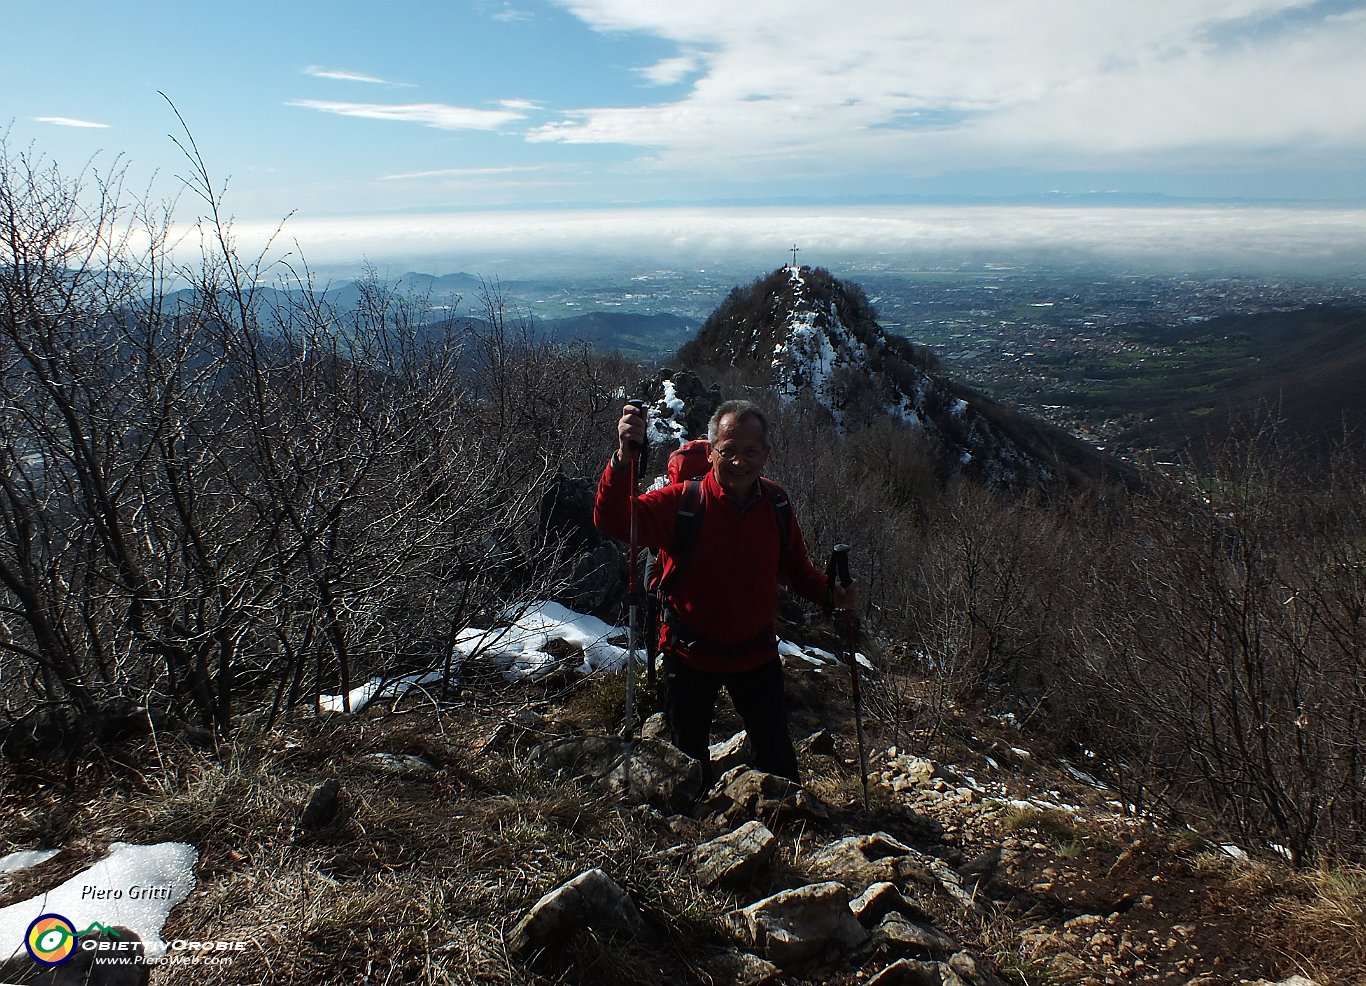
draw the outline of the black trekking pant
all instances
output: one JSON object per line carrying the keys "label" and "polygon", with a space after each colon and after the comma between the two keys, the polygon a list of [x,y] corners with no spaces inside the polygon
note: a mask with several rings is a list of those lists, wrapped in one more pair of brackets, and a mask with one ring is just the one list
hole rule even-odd
{"label": "black trekking pant", "polygon": [[713,779],[709,755],[710,732],[716,701],[721,688],[725,687],[745,727],[753,753],[753,766],[757,769],[799,782],[798,762],[788,729],[781,660],[777,658],[754,670],[730,673],[709,673],[689,668],[667,652],[663,656],[665,676],[665,716],[675,747],[702,763],[704,786],[710,786]]}

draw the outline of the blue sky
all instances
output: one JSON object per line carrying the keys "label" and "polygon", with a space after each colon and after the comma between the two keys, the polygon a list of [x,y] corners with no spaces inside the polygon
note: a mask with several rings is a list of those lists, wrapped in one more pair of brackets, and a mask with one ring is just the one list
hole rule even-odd
{"label": "blue sky", "polygon": [[293,212],[303,228],[352,229],[351,245],[363,247],[365,228],[393,228],[394,217],[468,216],[494,209],[526,217],[550,210],[725,206],[816,207],[1112,192],[1270,205],[1292,203],[1351,214],[1366,202],[1366,3],[1257,0],[850,0],[471,0],[467,2],[237,2],[230,5],[74,0],[60,5],[13,3],[6,12],[7,54],[0,68],[0,118],[11,152],[33,149],[73,172],[94,157],[98,168],[123,155],[131,186],[171,194],[186,165],[168,137],[178,126],[163,91],[183,115],[239,221],[267,223]]}

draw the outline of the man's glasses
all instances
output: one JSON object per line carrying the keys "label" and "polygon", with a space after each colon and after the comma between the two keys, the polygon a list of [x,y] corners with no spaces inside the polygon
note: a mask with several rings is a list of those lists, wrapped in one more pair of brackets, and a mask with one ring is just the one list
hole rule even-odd
{"label": "man's glasses", "polygon": [[744,462],[753,463],[761,460],[766,450],[762,448],[727,446],[714,446],[712,450],[716,455],[724,461],[734,463]]}

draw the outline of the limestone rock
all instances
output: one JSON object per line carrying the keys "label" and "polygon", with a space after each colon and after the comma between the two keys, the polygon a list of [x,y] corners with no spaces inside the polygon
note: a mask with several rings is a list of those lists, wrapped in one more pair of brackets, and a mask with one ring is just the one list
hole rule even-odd
{"label": "limestone rock", "polygon": [[[564,595],[564,602],[571,608],[581,612],[596,613],[607,611],[625,596],[628,571],[626,556],[616,544],[605,541],[596,545],[576,559],[566,584],[571,587]],[[591,523],[591,505],[588,515]]]}
{"label": "limestone rock", "polygon": [[732,827],[751,819],[760,819],[772,828],[797,819],[828,820],[829,809],[817,798],[800,785],[782,777],[746,768],[737,768],[722,777],[714,793],[702,807],[702,814],[714,815],[721,824]]}
{"label": "limestone rock", "polygon": [[949,958],[946,964],[962,981],[972,986],[1007,986],[1006,982],[996,975],[981,967],[971,953],[964,951],[955,954]]}
{"label": "limestone rock", "polygon": [[519,729],[509,722],[502,722],[477,746],[478,751],[483,754],[501,753],[507,751],[521,733]]}
{"label": "limestone rock", "polygon": [[746,731],[742,730],[727,740],[710,745],[709,754],[714,771],[723,774],[737,767],[747,764],[752,756],[752,750]]}
{"label": "limestone rock", "polygon": [[818,850],[809,857],[805,865],[809,872],[822,874],[859,892],[876,883],[901,883],[910,878],[922,878],[921,867],[910,859],[911,849],[882,833],[845,837]]}
{"label": "limestone rock", "polygon": [[902,792],[927,783],[934,777],[935,765],[931,762],[922,758],[912,757],[889,750],[888,766],[875,774],[878,780],[895,791]]}
{"label": "limestone rock", "polygon": [[424,757],[408,754],[396,754],[385,752],[374,752],[360,757],[360,763],[365,767],[380,773],[411,779],[426,777],[437,773],[437,767]]}
{"label": "limestone rock", "polygon": [[815,755],[834,756],[836,752],[834,737],[828,729],[822,729],[799,741],[796,745],[797,752],[801,755]]}
{"label": "limestone rock", "polygon": [[771,860],[777,847],[777,840],[771,831],[759,821],[751,820],[734,831],[696,847],[693,853],[694,864],[699,882],[705,886],[739,882],[747,878]]}
{"label": "limestone rock", "polygon": [[524,707],[515,711],[509,720],[514,726],[529,731],[543,731],[547,728],[548,722],[545,716],[540,712],[530,707]]}
{"label": "limestone rock", "polygon": [[670,732],[663,713],[654,713],[647,718],[640,728],[639,737],[643,739],[661,740],[666,742],[670,740]]}
{"label": "limestone rock", "polygon": [[560,475],[551,480],[543,491],[540,499],[538,533],[541,540],[558,544],[566,557],[590,551],[608,541],[593,525],[593,506],[597,484],[589,477],[572,477]]}
{"label": "limestone rock", "polygon": [[703,960],[699,964],[712,978],[715,983],[731,986],[763,986],[776,980],[781,974],[781,969],[774,964],[758,956],[745,952],[731,951],[722,953]]}
{"label": "limestone rock", "polygon": [[496,727],[492,733],[479,745],[479,752],[484,753],[509,753],[515,757],[518,745],[527,741],[529,737],[536,737],[547,729],[548,722],[542,714],[528,707],[524,707]]}
{"label": "limestone rock", "polygon": [[617,737],[581,736],[553,740],[534,749],[528,760],[543,772],[565,774],[599,790],[606,795],[635,804],[649,804],[668,814],[684,812],[692,807],[701,791],[701,769],[699,764],[667,742],[642,738],[633,743],[628,760],[626,743]]}
{"label": "limestone rock", "polygon": [[603,870],[596,868],[587,871],[542,897],[519,922],[509,937],[508,943],[511,950],[517,955],[530,955],[579,930],[588,929],[604,933],[621,932],[634,936],[642,935],[646,930],[646,925],[630,896]]}
{"label": "limestone rock", "polygon": [[942,860],[931,856],[917,853],[918,859],[932,875],[939,890],[966,909],[977,909],[979,905],[971,893],[963,888],[962,879],[949,865]]}
{"label": "limestone rock", "polygon": [[867,887],[860,896],[851,903],[850,908],[863,926],[870,928],[877,926],[888,914],[899,914],[917,921],[929,922],[929,918],[917,905],[906,899],[895,885],[889,882],[878,882]]}
{"label": "limestone rock", "polygon": [[831,952],[842,953],[866,943],[870,936],[849,910],[849,896],[844,886],[836,882],[825,882],[785,891],[728,914],[723,919],[746,945],[762,952],[766,958],[786,968],[815,960]]}
{"label": "limestone rock", "polygon": [[940,964],[932,961],[911,960],[902,958],[893,963],[868,981],[868,986],[945,986]]}
{"label": "limestone rock", "polygon": [[914,921],[898,913],[886,914],[873,933],[880,947],[885,947],[894,954],[909,958],[938,959],[954,952],[958,945],[953,940],[929,924]]}

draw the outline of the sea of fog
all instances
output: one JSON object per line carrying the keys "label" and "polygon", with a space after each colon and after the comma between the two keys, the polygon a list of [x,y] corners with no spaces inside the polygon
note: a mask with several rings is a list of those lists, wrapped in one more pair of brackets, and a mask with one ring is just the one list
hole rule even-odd
{"label": "sea of fog", "polygon": [[316,269],[342,270],[368,264],[383,270],[467,271],[503,277],[582,271],[597,264],[634,264],[641,267],[728,266],[766,270],[791,260],[791,247],[798,246],[797,261],[836,268],[854,265],[891,270],[936,268],[962,263],[1093,263],[1139,267],[1161,272],[1358,276],[1366,269],[1366,208],[1211,206],[1065,205],[972,205],[632,208],[585,210],[452,212],[423,214],[320,217],[296,214],[284,224],[240,221],[233,227],[240,251],[255,253],[275,234],[266,256],[302,258]]}

